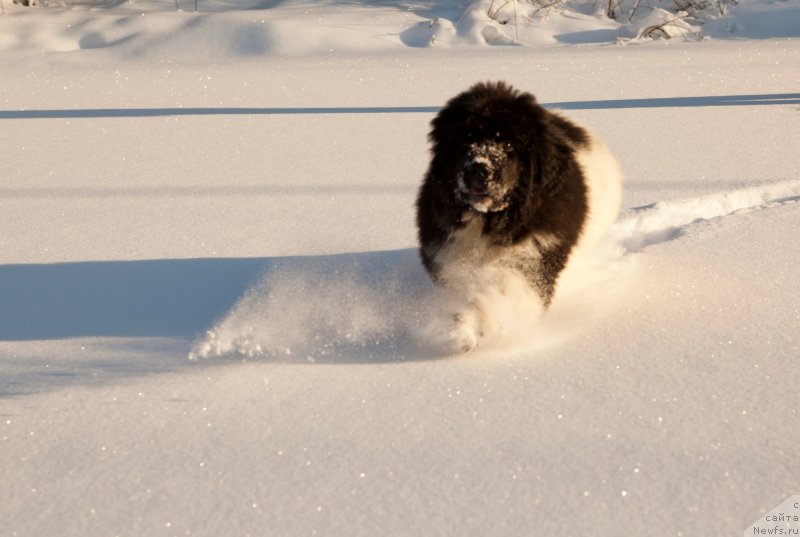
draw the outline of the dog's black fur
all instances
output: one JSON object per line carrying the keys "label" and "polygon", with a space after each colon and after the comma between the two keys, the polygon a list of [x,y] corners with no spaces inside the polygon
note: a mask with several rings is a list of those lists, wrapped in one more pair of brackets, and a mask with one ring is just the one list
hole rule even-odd
{"label": "dog's black fur", "polygon": [[[514,252],[529,250],[529,255],[515,256],[512,263],[538,292],[546,306],[551,302],[557,278],[579,238],[587,216],[588,206],[586,180],[575,156],[575,151],[591,142],[587,131],[539,105],[531,94],[520,92],[503,83],[478,83],[450,100],[433,120],[430,135],[432,159],[417,199],[417,222],[422,262],[434,280],[438,281],[443,268],[436,255],[454,240],[454,233],[476,218],[482,218],[482,237],[494,249],[516,247]],[[492,199],[490,207],[476,207],[476,200],[486,205],[493,181],[508,184],[501,196]],[[502,158],[495,159],[475,154],[479,147],[502,148]],[[472,168],[492,160],[493,165],[480,170],[476,179]]]}

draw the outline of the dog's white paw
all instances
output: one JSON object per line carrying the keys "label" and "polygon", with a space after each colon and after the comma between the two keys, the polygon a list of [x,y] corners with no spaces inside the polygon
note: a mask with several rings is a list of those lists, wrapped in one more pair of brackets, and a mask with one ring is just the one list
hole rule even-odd
{"label": "dog's white paw", "polygon": [[460,315],[455,315],[454,326],[448,335],[448,339],[447,346],[449,351],[453,354],[470,352],[477,348],[480,340],[480,334],[476,327],[471,323],[464,321]]}
{"label": "dog's white paw", "polygon": [[461,312],[450,314],[450,321],[449,325],[445,331],[445,339],[444,343],[445,351],[449,354],[457,354],[469,352],[475,350],[479,345],[484,336],[483,324],[478,311],[472,305]]}

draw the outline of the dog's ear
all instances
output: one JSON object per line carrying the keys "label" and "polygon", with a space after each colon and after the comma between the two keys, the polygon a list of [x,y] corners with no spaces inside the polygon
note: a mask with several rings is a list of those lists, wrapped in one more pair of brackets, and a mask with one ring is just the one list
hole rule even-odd
{"label": "dog's ear", "polygon": [[541,195],[557,192],[561,187],[565,177],[573,172],[574,161],[572,148],[574,144],[584,143],[587,137],[584,131],[555,113],[549,111],[537,103],[532,95],[526,93],[519,97],[525,101],[519,115],[525,119],[518,123],[527,137],[529,176],[531,187]]}
{"label": "dog's ear", "polygon": [[525,196],[532,204],[540,195],[543,187],[554,171],[546,168],[549,161],[550,135],[546,119],[547,112],[537,103],[534,96],[529,93],[522,93],[518,98],[516,103],[517,107],[515,124],[517,141],[524,149],[525,153],[523,157],[526,169],[524,169],[520,180],[526,183],[523,187]]}
{"label": "dog's ear", "polygon": [[536,183],[542,195],[556,194],[563,188],[565,179],[575,174],[575,163],[569,143],[553,129],[546,129],[543,139],[535,145]]}
{"label": "dog's ear", "polygon": [[544,176],[547,172],[544,168],[547,161],[546,150],[542,143],[535,139],[529,139],[527,145],[527,155],[525,155],[525,169],[521,170],[518,198],[521,204],[520,208],[524,219],[528,220],[532,219],[537,209],[541,205]]}

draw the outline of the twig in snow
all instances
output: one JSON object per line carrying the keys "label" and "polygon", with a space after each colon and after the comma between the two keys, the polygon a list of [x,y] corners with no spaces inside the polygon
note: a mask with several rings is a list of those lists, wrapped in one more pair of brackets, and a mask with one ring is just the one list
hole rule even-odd
{"label": "twig in snow", "polygon": [[516,0],[513,1],[514,12],[515,34],[515,43],[519,43],[518,34],[518,24],[517,9],[517,5]]}
{"label": "twig in snow", "polygon": [[501,24],[505,24],[505,23],[498,21],[497,17],[500,11],[509,4],[513,4],[514,14],[515,38],[514,40],[516,44],[519,42],[518,35],[518,22],[517,5],[516,0],[507,0],[501,5],[495,9],[493,9],[494,5],[494,0],[492,0],[487,12],[487,16],[491,19]]}
{"label": "twig in snow", "polygon": [[607,9],[607,13],[608,18],[612,19],[616,19],[616,15],[615,12],[617,8],[618,8],[620,4],[620,0],[608,0]]}
{"label": "twig in snow", "polygon": [[628,19],[628,23],[630,23],[641,2],[641,0],[635,0],[635,1],[631,9]]}
{"label": "twig in snow", "polygon": [[542,18],[546,19],[553,10],[560,5],[561,5],[565,2],[562,0],[553,0],[550,2],[545,4],[540,1],[533,2],[537,6],[534,14],[538,15],[540,11],[544,10],[546,11]]}
{"label": "twig in snow", "polygon": [[671,37],[669,33],[664,28],[668,26],[674,26],[686,35],[683,29],[673,23],[684,20],[689,15],[683,11],[678,13],[675,17],[660,24],[650,26],[642,30],[637,38],[640,37],[645,37],[653,39],[661,38],[670,39]]}
{"label": "twig in snow", "polygon": [[491,1],[487,14],[491,20],[497,20],[497,15],[504,7],[510,3],[514,2],[514,0],[508,0],[501,5],[496,9],[492,9],[494,5],[494,0]]}

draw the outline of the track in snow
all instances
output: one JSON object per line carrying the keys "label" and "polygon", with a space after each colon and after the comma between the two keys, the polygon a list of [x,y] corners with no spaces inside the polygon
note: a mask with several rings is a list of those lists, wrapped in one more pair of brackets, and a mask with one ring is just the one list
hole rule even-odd
{"label": "track in snow", "polygon": [[660,202],[638,209],[635,215],[618,222],[612,232],[614,240],[628,252],[635,252],[652,245],[672,240],[680,236],[685,228],[690,225],[739,212],[746,212],[794,202],[800,200],[800,180],[783,182],[713,194],[685,200]]}

